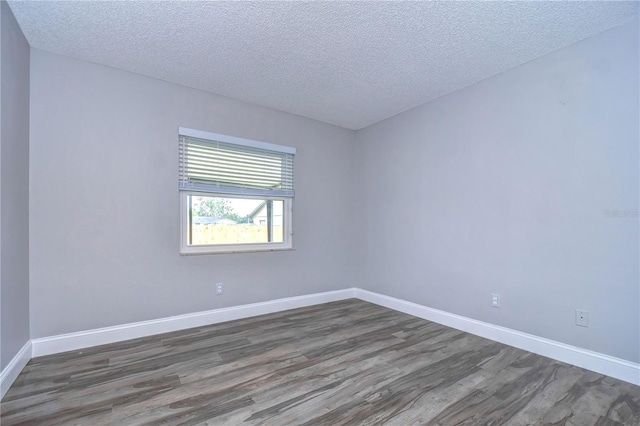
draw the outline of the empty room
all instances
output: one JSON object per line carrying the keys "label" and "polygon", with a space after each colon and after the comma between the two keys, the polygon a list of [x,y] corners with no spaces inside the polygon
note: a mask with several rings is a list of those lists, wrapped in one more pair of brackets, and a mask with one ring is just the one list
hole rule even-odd
{"label": "empty room", "polygon": [[223,1],[2,1],[0,14],[0,425],[13,425],[623,425],[640,426],[640,1],[407,2]]}

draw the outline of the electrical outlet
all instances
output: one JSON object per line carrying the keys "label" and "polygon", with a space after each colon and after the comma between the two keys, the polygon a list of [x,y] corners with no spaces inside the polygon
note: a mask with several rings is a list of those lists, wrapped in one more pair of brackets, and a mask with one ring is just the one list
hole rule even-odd
{"label": "electrical outlet", "polygon": [[217,283],[216,286],[216,295],[222,295],[224,292],[223,283]]}
{"label": "electrical outlet", "polygon": [[499,308],[500,306],[500,295],[496,294],[491,294],[491,305],[494,307]]}
{"label": "electrical outlet", "polygon": [[588,311],[580,310],[576,309],[575,313],[576,319],[575,318],[576,324],[577,326],[588,327],[589,327],[589,313]]}

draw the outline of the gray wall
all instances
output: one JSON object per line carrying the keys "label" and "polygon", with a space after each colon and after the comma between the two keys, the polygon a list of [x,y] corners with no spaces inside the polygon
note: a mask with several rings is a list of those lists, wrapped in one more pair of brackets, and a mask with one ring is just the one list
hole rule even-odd
{"label": "gray wall", "polygon": [[[603,211],[616,209],[636,214],[639,204],[638,22],[634,21],[357,132],[359,186],[363,188],[358,210],[362,215],[364,288],[424,305],[633,361],[640,362],[639,229],[637,217],[607,217]],[[574,309],[590,310],[590,329],[574,326]],[[502,308],[490,307],[490,293],[500,293]]]}
{"label": "gray wall", "polygon": [[[31,213],[30,217],[31,337],[35,338],[186,313],[350,287],[354,285],[357,270],[350,259],[356,242],[350,214],[354,209],[352,197],[354,132],[289,114],[255,106],[162,81],[33,49],[31,59]],[[294,251],[187,256],[179,256],[178,125],[187,127],[296,147],[296,197],[294,203]],[[214,283],[223,282],[226,286],[224,296],[215,296]]]}
{"label": "gray wall", "polygon": [[1,334],[0,344],[1,348],[0,365],[3,369],[29,339],[29,168],[29,61],[30,49],[7,4],[4,0],[0,5],[0,137],[0,292],[1,306],[0,310]]}

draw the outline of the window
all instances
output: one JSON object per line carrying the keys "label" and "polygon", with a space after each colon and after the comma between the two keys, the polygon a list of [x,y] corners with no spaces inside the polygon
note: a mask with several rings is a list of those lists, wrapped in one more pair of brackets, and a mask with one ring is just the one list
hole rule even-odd
{"label": "window", "polygon": [[290,249],[292,245],[292,203],[294,196],[294,148],[189,129],[179,128],[179,186],[181,201],[181,236],[180,253],[189,254]]}

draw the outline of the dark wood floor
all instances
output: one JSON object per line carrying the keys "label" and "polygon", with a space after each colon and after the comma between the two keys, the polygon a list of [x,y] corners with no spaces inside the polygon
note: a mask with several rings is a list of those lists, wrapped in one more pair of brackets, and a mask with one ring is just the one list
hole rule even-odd
{"label": "dark wood floor", "polygon": [[630,384],[358,300],[348,300],[33,359],[1,402],[1,425],[140,425],[144,424],[189,425],[315,425],[378,424],[401,425],[425,424],[442,425],[640,425],[640,388]]}

